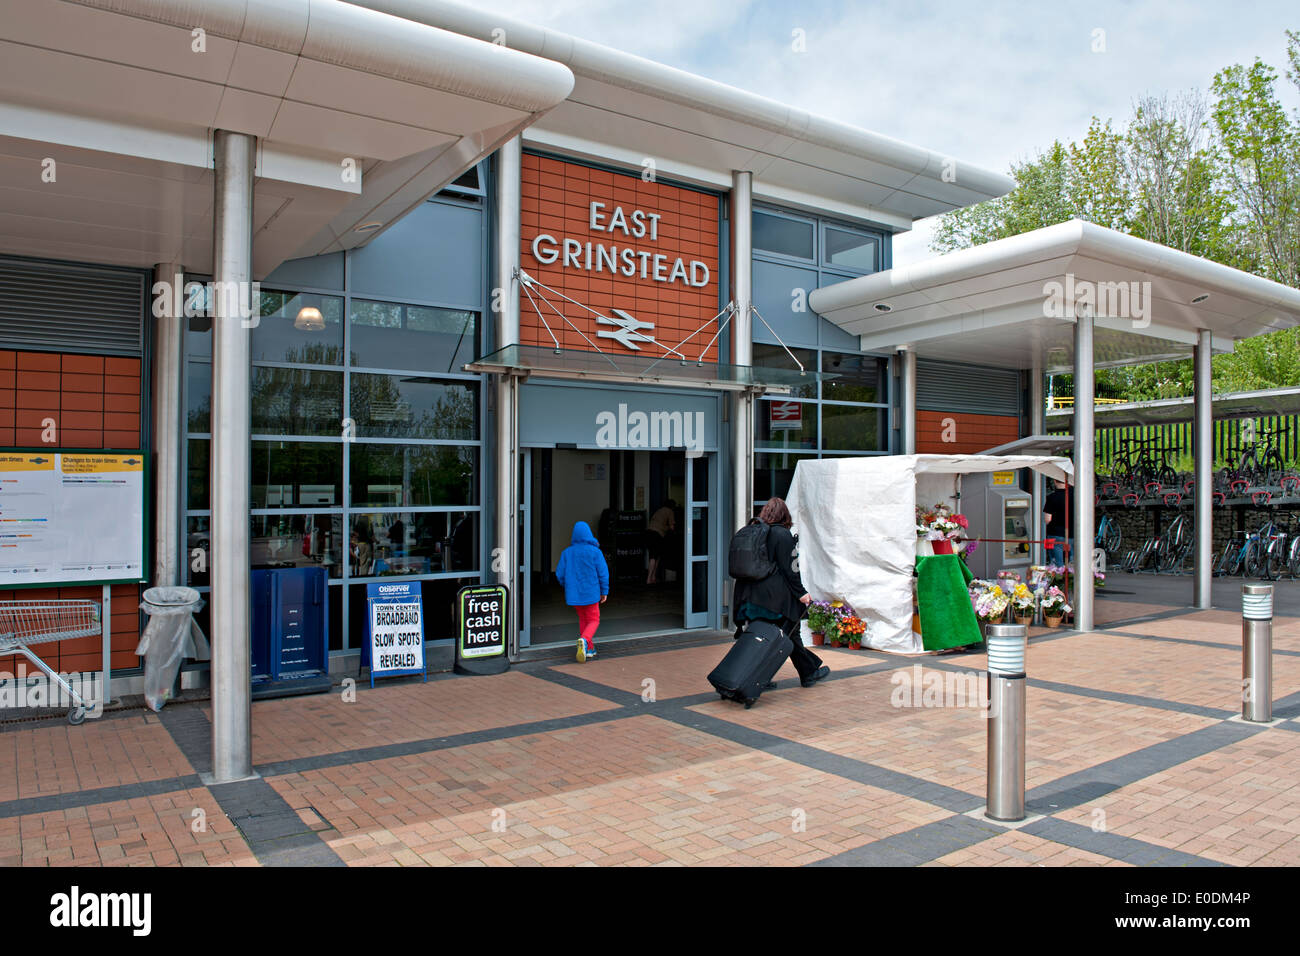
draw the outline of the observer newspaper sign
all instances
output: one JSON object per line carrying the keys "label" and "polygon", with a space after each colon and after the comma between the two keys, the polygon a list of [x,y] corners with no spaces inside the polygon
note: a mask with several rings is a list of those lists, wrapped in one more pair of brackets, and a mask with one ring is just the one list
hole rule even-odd
{"label": "observer newspaper sign", "polygon": [[386,583],[372,582],[367,584],[369,637],[367,644],[372,687],[376,677],[388,677],[422,673],[427,678],[424,650],[424,633],[421,582],[410,582]]}

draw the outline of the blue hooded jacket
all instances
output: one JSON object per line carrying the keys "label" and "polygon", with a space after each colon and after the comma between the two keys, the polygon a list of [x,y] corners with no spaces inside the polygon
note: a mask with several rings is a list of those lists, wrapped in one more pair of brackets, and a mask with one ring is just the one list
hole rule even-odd
{"label": "blue hooded jacket", "polygon": [[574,526],[571,545],[562,552],[556,571],[557,580],[564,586],[566,602],[569,606],[584,606],[596,604],[609,593],[609,578],[607,564],[595,538],[586,522],[578,521]]}

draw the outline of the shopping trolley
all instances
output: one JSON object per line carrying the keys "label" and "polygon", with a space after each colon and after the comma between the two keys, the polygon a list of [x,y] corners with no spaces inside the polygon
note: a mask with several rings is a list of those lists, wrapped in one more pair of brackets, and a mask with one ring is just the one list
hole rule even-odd
{"label": "shopping trolley", "polygon": [[87,704],[67,681],[30,650],[30,646],[78,638],[96,636],[102,632],[100,603],[92,600],[58,600],[54,601],[0,601],[0,655],[16,652],[22,654],[62,688],[72,702],[68,715],[68,722],[76,726],[85,720]]}

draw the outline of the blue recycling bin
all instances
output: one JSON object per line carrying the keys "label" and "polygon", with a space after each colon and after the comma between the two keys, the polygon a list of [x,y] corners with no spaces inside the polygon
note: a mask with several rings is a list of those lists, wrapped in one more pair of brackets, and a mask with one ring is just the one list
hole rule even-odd
{"label": "blue recycling bin", "polygon": [[328,590],[327,569],[319,567],[252,570],[252,607],[251,664],[254,698],[274,697],[327,691],[331,685],[328,675]]}

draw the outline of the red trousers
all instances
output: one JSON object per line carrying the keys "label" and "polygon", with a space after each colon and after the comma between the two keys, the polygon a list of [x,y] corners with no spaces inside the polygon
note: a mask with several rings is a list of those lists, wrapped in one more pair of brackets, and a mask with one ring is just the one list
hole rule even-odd
{"label": "red trousers", "polygon": [[588,650],[594,650],[594,637],[599,625],[600,620],[599,603],[583,606],[576,606],[579,621],[580,635],[585,642]]}

